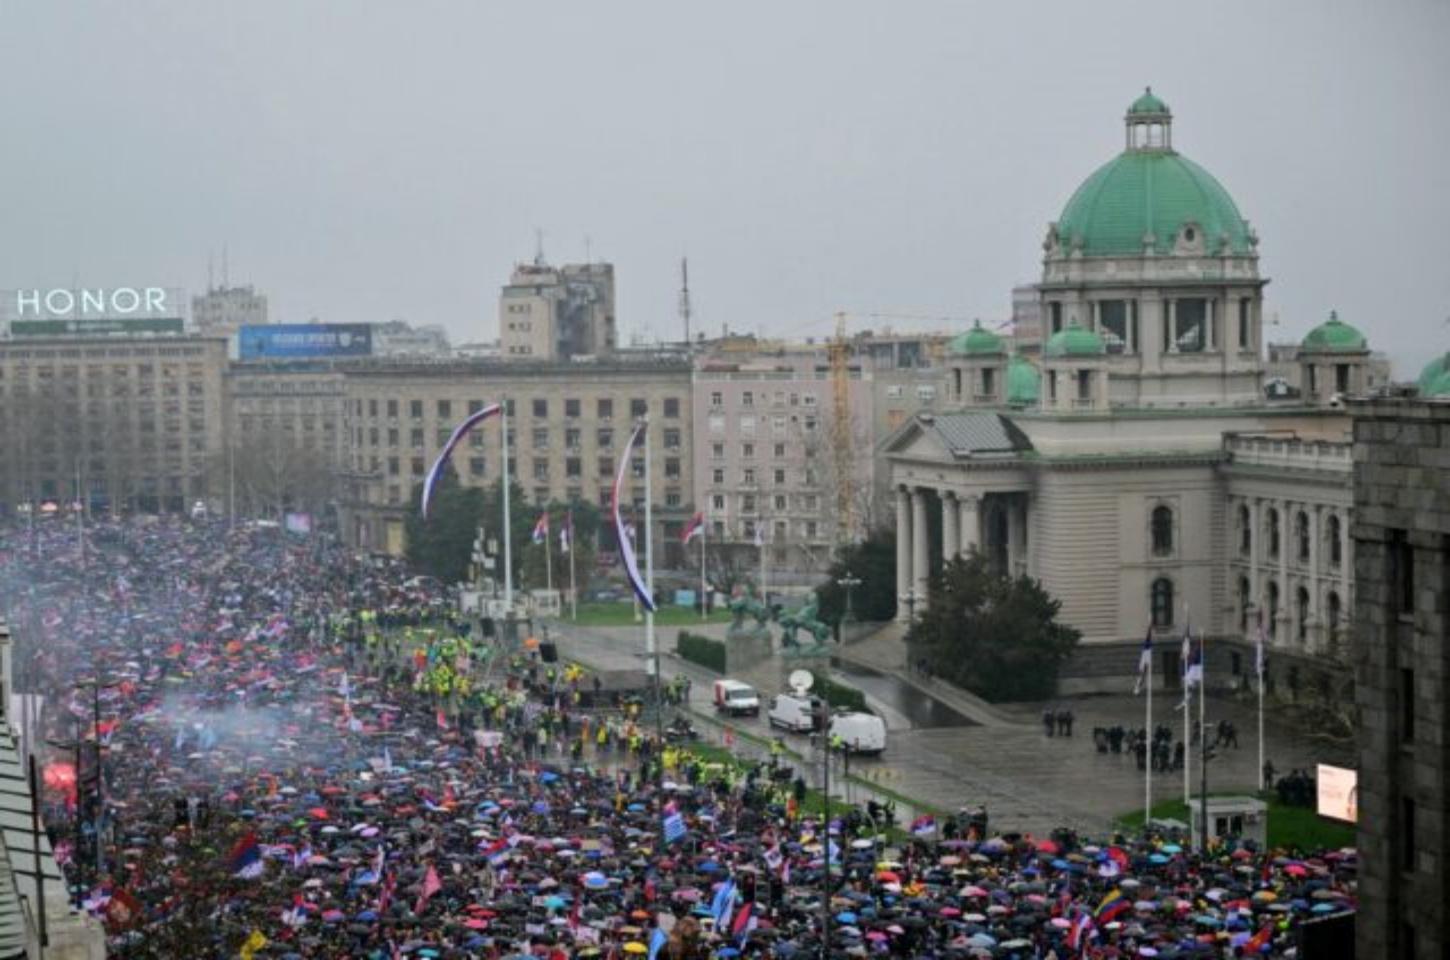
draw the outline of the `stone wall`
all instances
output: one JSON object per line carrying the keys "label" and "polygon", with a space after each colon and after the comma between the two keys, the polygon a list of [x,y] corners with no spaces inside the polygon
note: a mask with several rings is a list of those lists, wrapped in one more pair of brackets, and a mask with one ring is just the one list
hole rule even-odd
{"label": "stone wall", "polygon": [[1450,766],[1446,703],[1450,678],[1450,430],[1450,404],[1405,398],[1351,401],[1355,422],[1355,555],[1356,596],[1352,647],[1360,718],[1359,789],[1360,912],[1356,922],[1358,957],[1441,957],[1450,951],[1443,918],[1450,895],[1445,879],[1450,868],[1447,777]]}

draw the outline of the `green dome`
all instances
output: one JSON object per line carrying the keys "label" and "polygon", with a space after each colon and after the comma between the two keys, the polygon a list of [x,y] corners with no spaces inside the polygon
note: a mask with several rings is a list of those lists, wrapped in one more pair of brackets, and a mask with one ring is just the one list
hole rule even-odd
{"label": "green dome", "polygon": [[1450,351],[1432,360],[1423,370],[1416,381],[1422,394],[1429,395],[1431,386],[1438,381],[1450,371]]}
{"label": "green dome", "polygon": [[1093,356],[1104,354],[1106,349],[1103,339],[1096,333],[1081,326],[1074,320],[1047,340],[1044,350],[1044,356],[1051,357]]}
{"label": "green dome", "polygon": [[1171,138],[1148,143],[1131,137],[1137,127],[1167,128],[1169,121],[1151,115],[1169,116],[1166,105],[1149,91],[1133,103],[1127,116],[1132,146],[1093,173],[1072,196],[1055,225],[1062,248],[1089,256],[1141,256],[1150,236],[1152,249],[1158,254],[1170,254],[1188,225],[1195,225],[1195,235],[1184,240],[1201,242],[1209,255],[1222,253],[1221,240],[1226,237],[1231,253],[1245,255],[1253,253],[1252,232],[1228,193],[1211,174],[1171,148]]}
{"label": "green dome", "polygon": [[1143,114],[1166,114],[1170,113],[1168,106],[1165,102],[1152,93],[1151,87],[1147,87],[1144,94],[1137,98],[1130,107],[1128,113],[1132,115]]}
{"label": "green dome", "polygon": [[1367,341],[1363,334],[1354,327],[1339,320],[1336,311],[1331,311],[1329,319],[1312,330],[1306,335],[1301,344],[1301,350],[1317,352],[1365,352],[1368,348]]}
{"label": "green dome", "polygon": [[971,329],[955,338],[948,345],[949,352],[959,355],[973,355],[996,354],[1003,352],[1002,339],[994,333],[982,327],[978,318]]}
{"label": "green dome", "polygon": [[1014,354],[1008,363],[1007,378],[1007,402],[1012,405],[1031,405],[1039,402],[1041,383],[1038,368],[1024,357]]}

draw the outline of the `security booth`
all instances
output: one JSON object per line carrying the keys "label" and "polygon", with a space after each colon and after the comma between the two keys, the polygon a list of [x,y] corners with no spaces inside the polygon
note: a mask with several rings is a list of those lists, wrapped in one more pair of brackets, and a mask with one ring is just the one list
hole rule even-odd
{"label": "security booth", "polygon": [[[1220,796],[1207,798],[1208,838],[1220,840],[1233,839],[1243,841],[1253,840],[1261,849],[1266,844],[1267,828],[1267,802],[1249,796]],[[1189,807],[1192,835],[1195,839],[1202,836],[1203,815],[1202,810],[1203,803],[1198,797],[1189,800]]]}

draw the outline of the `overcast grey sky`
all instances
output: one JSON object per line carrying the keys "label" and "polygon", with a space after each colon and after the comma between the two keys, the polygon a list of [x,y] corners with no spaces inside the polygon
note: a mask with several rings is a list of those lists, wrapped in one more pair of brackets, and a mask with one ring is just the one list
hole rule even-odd
{"label": "overcast grey sky", "polygon": [[461,0],[283,0],[68,3],[6,0],[0,8],[4,151],[0,155],[0,287],[79,283],[206,286],[208,254],[230,247],[231,277],[269,293],[276,320],[444,322],[456,342],[496,335],[495,296],[515,260],[531,258],[538,227],[551,261],[582,259],[588,235],[595,255],[616,263],[622,329],[675,337],[678,257],[689,254],[698,320],[704,327],[800,334],[828,332],[833,310],[1005,318],[1012,284],[1038,276],[1043,233],[1081,180],[1121,148],[1124,108],[1150,82],[1175,112],[1175,146],[1218,176],[1259,232],[1275,338],[1300,335],[1334,308],[1394,356],[1400,376],[1450,344],[1450,106],[1450,3],[1430,2],[1023,3],[1019,2],[465,2]]}

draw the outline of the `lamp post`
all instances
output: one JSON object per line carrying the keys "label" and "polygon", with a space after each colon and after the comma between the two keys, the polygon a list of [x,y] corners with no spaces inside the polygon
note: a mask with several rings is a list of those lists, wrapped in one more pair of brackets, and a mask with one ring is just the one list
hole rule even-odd
{"label": "lamp post", "polygon": [[75,717],[75,738],[70,741],[46,740],[49,745],[61,750],[74,751],[75,798],[74,847],[71,859],[75,866],[75,875],[72,889],[74,896],[74,906],[79,911],[82,907],[83,873],[83,863],[81,857],[82,835],[82,811],[80,790],[81,784],[81,757],[82,739],[80,733],[80,719]]}
{"label": "lamp post", "polygon": [[846,601],[845,610],[842,622],[842,639],[844,640],[845,625],[853,621],[852,593],[853,589],[862,583],[861,579],[855,576],[847,569],[835,582],[845,589],[846,595]]}
{"label": "lamp post", "polygon": [[[102,842],[102,833],[105,816],[105,781],[100,726],[100,711],[99,694],[102,689],[112,689],[119,686],[119,682],[104,682],[98,675],[92,679],[76,683],[77,690],[88,688],[92,691],[93,709],[93,733],[95,740],[96,807],[94,821],[94,834],[96,847],[95,872],[96,884],[100,883],[104,870],[104,848]],[[79,756],[79,743],[76,751]]]}

